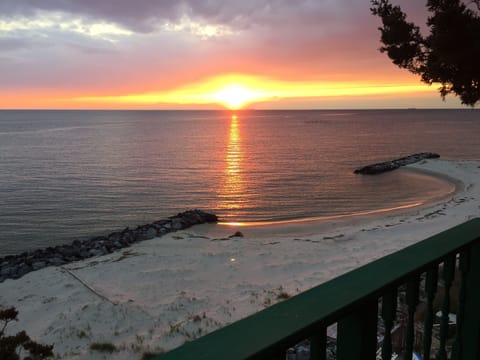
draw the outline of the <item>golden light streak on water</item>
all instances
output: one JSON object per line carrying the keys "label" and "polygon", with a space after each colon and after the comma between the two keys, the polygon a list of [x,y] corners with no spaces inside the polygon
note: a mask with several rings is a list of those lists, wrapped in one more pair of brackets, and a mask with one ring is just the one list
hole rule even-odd
{"label": "golden light streak on water", "polygon": [[243,156],[241,146],[241,137],[239,129],[239,122],[238,115],[231,115],[228,142],[226,152],[226,167],[224,173],[224,183],[218,197],[220,201],[218,208],[227,210],[234,215],[233,211],[241,208],[241,202],[243,191],[244,191],[242,170],[243,160]]}

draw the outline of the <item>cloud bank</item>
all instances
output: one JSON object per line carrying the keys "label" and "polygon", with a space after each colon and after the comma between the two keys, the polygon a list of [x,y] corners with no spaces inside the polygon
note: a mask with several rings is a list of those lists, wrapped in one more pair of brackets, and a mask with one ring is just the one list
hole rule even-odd
{"label": "cloud bank", "polygon": [[[240,73],[264,76],[282,80],[302,80],[345,81],[354,80],[405,79],[406,74],[396,68],[377,50],[379,46],[378,21],[370,14],[369,3],[362,0],[241,0],[139,0],[135,1],[119,0],[3,0],[0,4],[0,78],[0,93],[38,90],[93,95],[113,95],[159,91],[225,73]],[[416,0],[404,0],[402,5],[416,17],[423,9]]]}

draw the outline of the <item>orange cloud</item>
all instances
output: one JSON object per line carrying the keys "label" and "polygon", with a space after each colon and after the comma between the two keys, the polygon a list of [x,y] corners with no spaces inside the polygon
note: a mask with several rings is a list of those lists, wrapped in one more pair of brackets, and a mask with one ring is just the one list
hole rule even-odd
{"label": "orange cloud", "polygon": [[431,88],[423,84],[408,82],[392,82],[340,81],[335,82],[309,81],[290,81],[278,80],[264,77],[239,74],[227,74],[164,91],[118,95],[96,96],[81,96],[73,98],[70,101],[80,107],[89,104],[102,105],[106,107],[114,106],[143,106],[154,107],[158,105],[170,105],[174,107],[178,105],[203,106],[209,105],[215,107],[222,105],[232,108],[238,108],[258,103],[271,102],[281,103],[299,99],[322,99],[336,97],[343,97],[348,104],[348,98],[357,97],[370,97],[390,95],[402,96],[416,94],[431,93]]}

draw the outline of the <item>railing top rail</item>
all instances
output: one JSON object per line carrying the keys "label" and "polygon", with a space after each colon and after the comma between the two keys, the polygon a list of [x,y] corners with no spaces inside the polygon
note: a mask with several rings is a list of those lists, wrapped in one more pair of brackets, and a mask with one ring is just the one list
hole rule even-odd
{"label": "railing top rail", "polygon": [[280,345],[292,344],[307,338],[317,330],[335,321],[366,301],[379,295],[387,289],[401,285],[409,276],[422,272],[435,263],[440,263],[448,255],[459,251],[480,238],[480,219],[473,219],[392,254],[379,259],[257,313],[180,347],[158,358],[164,360],[194,359],[199,360],[225,360],[228,353],[228,360],[253,359],[266,354],[272,349]]}

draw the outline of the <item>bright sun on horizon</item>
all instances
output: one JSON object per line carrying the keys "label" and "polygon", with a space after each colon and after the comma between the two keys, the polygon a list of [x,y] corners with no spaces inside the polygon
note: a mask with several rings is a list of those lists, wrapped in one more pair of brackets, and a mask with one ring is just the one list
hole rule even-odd
{"label": "bright sun on horizon", "polygon": [[226,106],[231,109],[239,109],[251,102],[257,100],[261,97],[257,92],[239,84],[231,84],[222,88],[216,92],[212,94],[212,98],[216,101]]}

